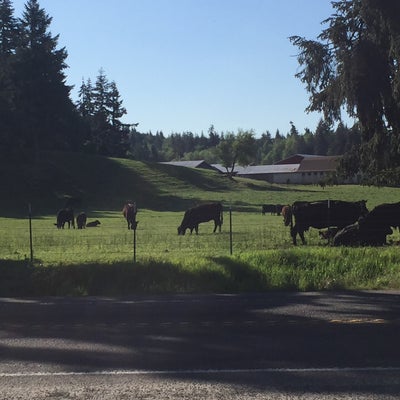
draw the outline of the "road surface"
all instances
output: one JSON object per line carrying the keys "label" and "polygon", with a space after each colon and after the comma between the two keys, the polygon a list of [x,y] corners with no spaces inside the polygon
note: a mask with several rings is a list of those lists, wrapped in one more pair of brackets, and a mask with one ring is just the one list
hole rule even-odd
{"label": "road surface", "polygon": [[269,293],[265,294],[142,296],[118,299],[106,298],[62,298],[0,299],[0,399],[216,399],[303,399],[308,398],[389,399],[400,398],[400,292],[358,292],[330,293]]}

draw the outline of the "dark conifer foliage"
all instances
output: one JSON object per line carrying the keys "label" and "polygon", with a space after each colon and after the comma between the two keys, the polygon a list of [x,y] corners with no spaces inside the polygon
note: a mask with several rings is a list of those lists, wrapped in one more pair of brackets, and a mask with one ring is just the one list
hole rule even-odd
{"label": "dark conifer foliage", "polygon": [[53,37],[49,30],[52,18],[47,15],[44,9],[40,8],[38,0],[28,0],[20,22],[20,42],[16,52],[15,68],[18,78],[16,84],[19,94],[17,104],[17,112],[23,114],[24,118],[21,118],[20,138],[24,146],[36,150],[49,148],[68,149],[70,144],[69,136],[71,119],[74,111],[74,107],[69,96],[71,88],[66,83],[66,77],[64,71],[67,67],[66,63],[67,53],[65,48],[58,49],[58,35]]}
{"label": "dark conifer foliage", "polygon": [[129,126],[121,122],[121,118],[126,114],[126,110],[121,103],[123,103],[116,84],[113,80],[110,83],[104,71],[101,68],[93,86],[90,79],[82,82],[79,92],[79,100],[77,104],[77,108],[86,125],[86,136],[84,144],[86,151],[98,154],[109,156],[124,157],[128,156],[129,144]]}
{"label": "dark conifer foliage", "polygon": [[349,154],[348,166],[353,156],[354,164],[359,166],[362,172],[372,180],[377,175],[400,168],[400,84],[400,2],[396,0],[343,0],[332,2],[335,13],[325,21],[327,28],[322,31],[317,40],[311,40],[298,36],[293,36],[291,40],[299,49],[298,59],[301,69],[297,76],[305,85],[310,95],[309,111],[322,111],[328,121],[340,120],[341,112],[344,107],[351,116],[358,119],[362,139],[361,146]]}

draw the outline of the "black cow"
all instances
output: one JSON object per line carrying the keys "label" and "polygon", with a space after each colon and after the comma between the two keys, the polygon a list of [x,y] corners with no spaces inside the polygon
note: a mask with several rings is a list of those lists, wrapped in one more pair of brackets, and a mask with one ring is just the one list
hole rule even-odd
{"label": "black cow", "polygon": [[86,226],[87,217],[85,213],[83,212],[81,212],[76,218],[76,222],[78,230],[79,229],[84,229]]}
{"label": "black cow", "polygon": [[87,228],[94,227],[96,227],[101,224],[99,220],[95,220],[95,221],[88,222],[86,225]]}
{"label": "black cow", "polygon": [[377,206],[367,215],[359,220],[360,230],[363,242],[370,245],[382,245],[386,244],[386,236],[393,233],[392,228],[400,228],[400,202],[395,203],[386,203]]}
{"label": "black cow", "polygon": [[[298,233],[304,245],[305,243],[304,232],[311,227],[322,229],[322,228],[335,227],[341,229],[356,222],[359,218],[368,214],[365,200],[354,202],[350,202],[338,200],[324,200],[322,201],[308,202],[300,201],[293,203],[285,219],[285,225],[291,227],[290,230],[294,246],[297,244],[296,238]],[[293,218],[295,221],[293,225]]]}
{"label": "black cow", "polygon": [[56,225],[58,229],[64,229],[65,223],[68,223],[68,229],[72,225],[73,228],[75,228],[74,217],[74,213],[72,209],[68,208],[64,209],[62,209],[58,211],[56,219]]}
{"label": "black cow", "polygon": [[214,221],[214,228],[213,232],[215,233],[218,226],[221,233],[221,229],[223,221],[223,209],[221,203],[209,203],[192,208],[187,210],[184,215],[183,219],[180,226],[178,228],[178,235],[184,235],[187,229],[191,229],[190,230],[192,234],[193,228],[198,235],[198,225],[203,222]]}
{"label": "black cow", "polygon": [[129,202],[124,205],[122,212],[127,222],[128,228],[129,229],[134,229],[134,231],[137,227],[137,223],[136,218],[137,210],[136,203],[134,202]]}
{"label": "black cow", "polygon": [[262,215],[264,215],[269,212],[269,213],[278,215],[278,217],[281,213],[281,212],[283,205],[279,204],[266,204],[262,205]]}
{"label": "black cow", "polygon": [[368,229],[362,224],[360,218],[360,221],[345,227],[337,232],[333,239],[333,246],[381,246],[386,244],[386,236],[393,233],[392,229],[387,226],[383,226],[377,229],[372,230]]}
{"label": "black cow", "polygon": [[358,246],[362,244],[362,239],[358,223],[356,222],[345,227],[337,232],[333,238],[332,245],[335,246]]}

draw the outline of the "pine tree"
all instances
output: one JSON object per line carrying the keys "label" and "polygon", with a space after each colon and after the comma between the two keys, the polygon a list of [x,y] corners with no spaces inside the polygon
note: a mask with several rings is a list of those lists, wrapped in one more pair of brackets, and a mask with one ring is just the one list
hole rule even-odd
{"label": "pine tree", "polygon": [[14,10],[10,0],[0,0],[0,55],[1,57],[15,53],[18,43],[19,35],[19,31],[17,21],[14,15]]}
{"label": "pine tree", "polygon": [[14,17],[14,10],[9,0],[0,0],[0,150],[2,154],[8,154],[15,145],[16,132],[15,127],[15,122],[16,118],[15,111],[15,101],[16,95],[14,70],[13,66],[14,56],[18,42],[18,28],[17,21]]}
{"label": "pine tree", "polygon": [[18,76],[19,101],[18,108],[21,114],[20,118],[22,122],[21,131],[25,133],[21,138],[25,146],[32,148],[36,151],[43,148],[69,148],[71,143],[70,132],[71,121],[74,117],[74,107],[69,96],[71,87],[67,86],[64,71],[67,67],[66,63],[67,53],[65,48],[57,49],[59,35],[52,37],[49,28],[52,20],[40,6],[37,0],[28,0],[20,22],[21,38],[20,45],[16,53],[16,72]]}

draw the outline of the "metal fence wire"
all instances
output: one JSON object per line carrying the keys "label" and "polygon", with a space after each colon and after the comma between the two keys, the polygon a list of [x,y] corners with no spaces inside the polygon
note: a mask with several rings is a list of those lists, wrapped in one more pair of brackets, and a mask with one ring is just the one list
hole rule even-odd
{"label": "metal fence wire", "polygon": [[214,222],[200,224],[198,235],[188,232],[183,236],[177,234],[177,224],[161,217],[140,219],[137,229],[129,231],[122,217],[108,219],[100,227],[81,229],[57,229],[50,218],[33,218],[30,212],[28,219],[17,220],[2,220],[0,226],[0,258],[20,260],[42,260],[46,263],[77,263],[127,261],[136,262],[144,259],[173,257],[180,258],[202,256],[225,256],[247,251],[254,251],[287,247],[292,242],[288,230],[283,225],[282,217],[268,215],[254,214],[250,219],[250,214],[226,210],[222,232],[213,233]]}

